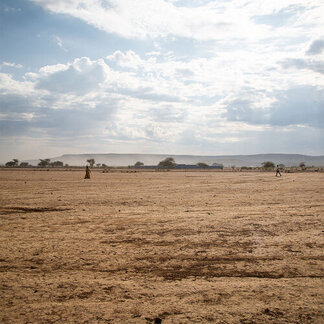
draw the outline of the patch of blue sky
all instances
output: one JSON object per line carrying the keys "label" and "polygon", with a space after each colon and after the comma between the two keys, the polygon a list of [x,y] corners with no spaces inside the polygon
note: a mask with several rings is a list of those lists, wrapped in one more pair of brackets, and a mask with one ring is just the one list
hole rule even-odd
{"label": "patch of blue sky", "polygon": [[305,8],[296,5],[292,5],[285,8],[277,12],[271,14],[254,16],[253,19],[256,23],[261,24],[269,25],[273,27],[281,27],[291,23],[296,20],[298,16],[297,14],[301,11],[305,9]]}
{"label": "patch of blue sky", "polygon": [[[214,1],[209,0],[198,0],[194,1],[190,0],[174,0],[176,1],[172,1],[175,6],[180,7],[185,7],[192,8],[199,7],[203,5],[205,5]],[[227,0],[221,0],[220,2],[229,1]]]}

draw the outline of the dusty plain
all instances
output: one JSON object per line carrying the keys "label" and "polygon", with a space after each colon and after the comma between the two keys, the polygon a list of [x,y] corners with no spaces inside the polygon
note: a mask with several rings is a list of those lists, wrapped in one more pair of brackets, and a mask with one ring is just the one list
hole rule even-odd
{"label": "dusty plain", "polygon": [[158,317],[163,323],[324,323],[324,256],[323,195],[324,173],[286,173],[276,178],[272,172],[192,172],[130,172],[122,171],[107,173],[93,171],[91,180],[84,180],[84,170],[72,171],[9,170],[0,169],[0,323],[154,323]]}

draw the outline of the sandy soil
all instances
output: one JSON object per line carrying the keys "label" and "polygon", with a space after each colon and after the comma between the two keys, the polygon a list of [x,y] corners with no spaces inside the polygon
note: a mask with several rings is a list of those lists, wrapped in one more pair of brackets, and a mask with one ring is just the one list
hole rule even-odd
{"label": "sandy soil", "polygon": [[83,180],[84,171],[22,171],[0,170],[0,323],[154,323],[157,317],[166,323],[324,323],[323,253],[324,239],[323,212],[323,195],[324,173],[295,173],[276,178],[273,173],[237,172],[123,172],[108,173],[92,172],[92,180]]}

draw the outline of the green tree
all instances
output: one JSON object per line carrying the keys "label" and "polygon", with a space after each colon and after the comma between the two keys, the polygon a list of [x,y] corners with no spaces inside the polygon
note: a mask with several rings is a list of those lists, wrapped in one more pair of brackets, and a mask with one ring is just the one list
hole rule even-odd
{"label": "green tree", "polygon": [[19,167],[23,167],[24,168],[29,166],[29,163],[27,162],[21,162],[19,166]]}
{"label": "green tree", "polygon": [[134,165],[135,167],[139,167],[144,166],[144,163],[139,161],[137,161]]}
{"label": "green tree", "polygon": [[172,168],[176,166],[176,164],[174,158],[170,157],[167,158],[159,162],[158,167],[163,168]]}
{"label": "green tree", "polygon": [[38,166],[43,167],[48,167],[50,164],[50,159],[40,159],[40,163],[39,161]]}
{"label": "green tree", "polygon": [[270,161],[266,161],[262,163],[263,168],[268,169],[273,169],[275,166],[276,165],[272,162]]}
{"label": "green tree", "polygon": [[13,161],[10,161],[6,163],[5,166],[8,167],[15,167],[16,165],[17,164]]}
{"label": "green tree", "polygon": [[63,165],[63,162],[59,161],[55,161],[49,164],[53,167],[63,167],[64,163]]}
{"label": "green tree", "polygon": [[93,167],[95,163],[95,159],[91,158],[91,159],[86,160],[90,165],[90,167]]}
{"label": "green tree", "polygon": [[19,162],[19,160],[17,159],[12,159],[12,161],[7,162],[5,165],[5,166],[10,167],[17,167]]}
{"label": "green tree", "polygon": [[307,169],[306,168],[306,166],[305,162],[301,162],[299,165],[299,167],[303,170]]}

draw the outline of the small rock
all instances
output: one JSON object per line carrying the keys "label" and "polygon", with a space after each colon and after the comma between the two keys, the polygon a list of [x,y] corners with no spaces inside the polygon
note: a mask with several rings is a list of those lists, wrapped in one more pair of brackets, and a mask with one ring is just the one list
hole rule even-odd
{"label": "small rock", "polygon": [[162,319],[158,317],[156,319],[155,317],[154,323],[157,324],[161,324],[162,323]]}

